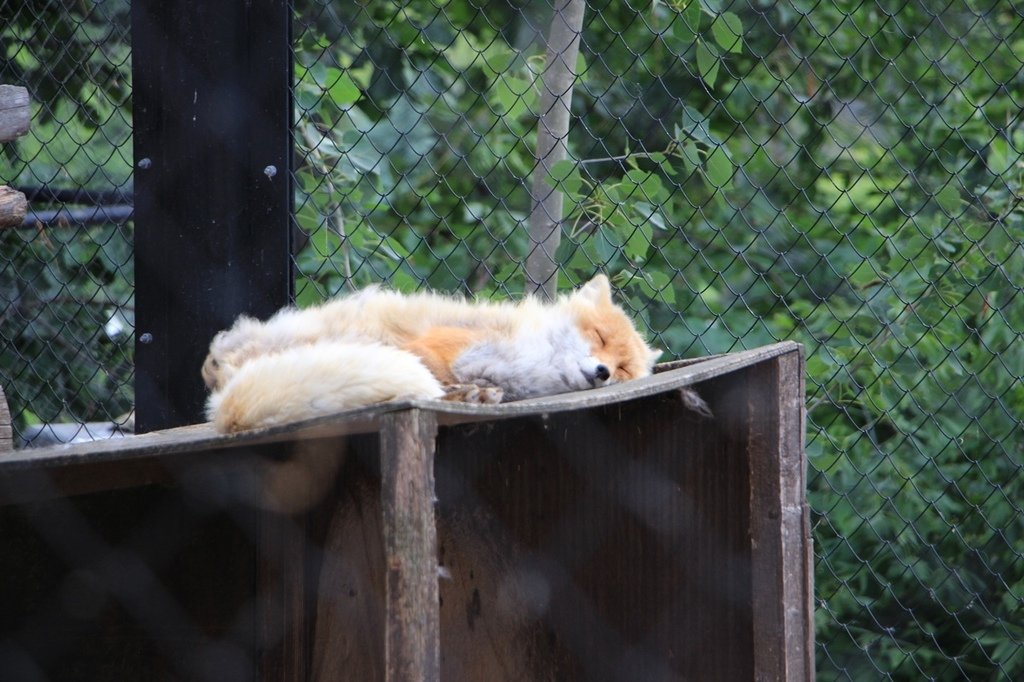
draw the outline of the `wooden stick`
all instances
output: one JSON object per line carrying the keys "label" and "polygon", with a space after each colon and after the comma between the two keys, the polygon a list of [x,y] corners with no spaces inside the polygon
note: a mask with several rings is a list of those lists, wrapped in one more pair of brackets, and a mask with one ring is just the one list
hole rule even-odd
{"label": "wooden stick", "polygon": [[23,223],[27,209],[27,201],[25,195],[7,186],[0,186],[0,228],[20,227]]}
{"label": "wooden stick", "polygon": [[0,387],[0,453],[4,453],[13,449],[13,438],[12,423],[8,406],[3,390]]}
{"label": "wooden stick", "polygon": [[386,576],[385,682],[413,681],[436,682],[440,679],[440,651],[438,566],[434,503],[433,462],[437,424],[435,414],[415,409],[383,415],[380,437],[383,530],[385,550]]}
{"label": "wooden stick", "polygon": [[30,110],[28,91],[23,87],[7,85],[0,85],[0,142],[7,142],[23,135],[29,130]]}

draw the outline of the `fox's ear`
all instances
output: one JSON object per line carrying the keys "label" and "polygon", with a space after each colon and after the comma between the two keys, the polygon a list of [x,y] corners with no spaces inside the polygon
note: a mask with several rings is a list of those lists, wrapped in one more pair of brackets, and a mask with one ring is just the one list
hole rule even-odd
{"label": "fox's ear", "polygon": [[598,274],[577,290],[576,295],[592,303],[611,302],[611,292],[610,283],[606,275],[602,274]]}
{"label": "fox's ear", "polygon": [[664,351],[661,349],[650,349],[649,359],[652,364],[657,362],[662,355]]}

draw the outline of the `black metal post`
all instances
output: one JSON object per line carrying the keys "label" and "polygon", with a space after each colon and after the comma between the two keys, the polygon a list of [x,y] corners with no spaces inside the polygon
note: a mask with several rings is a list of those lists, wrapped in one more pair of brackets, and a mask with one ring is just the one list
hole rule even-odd
{"label": "black metal post", "polygon": [[289,7],[285,0],[250,2],[187,2],[183,0],[132,0],[136,301],[136,427],[140,432],[202,421],[205,391],[199,371],[213,333],[228,326],[241,313],[263,317],[291,301],[292,283],[289,224],[291,212],[291,56]]}

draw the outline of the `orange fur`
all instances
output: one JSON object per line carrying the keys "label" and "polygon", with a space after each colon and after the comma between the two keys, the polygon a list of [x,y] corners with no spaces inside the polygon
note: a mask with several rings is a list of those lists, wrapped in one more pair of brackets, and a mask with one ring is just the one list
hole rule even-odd
{"label": "orange fur", "polygon": [[660,351],[652,351],[637,332],[633,323],[623,310],[613,302],[606,279],[596,278],[584,288],[595,286],[596,290],[585,305],[574,299],[569,299],[575,321],[581,333],[590,345],[593,353],[611,372],[612,380],[618,382],[649,376],[653,361],[660,355]]}
{"label": "orange fur", "polygon": [[451,369],[456,359],[467,347],[480,340],[482,336],[481,331],[463,328],[438,326],[430,328],[423,334],[405,344],[403,349],[416,355],[440,382],[453,385],[456,381]]}

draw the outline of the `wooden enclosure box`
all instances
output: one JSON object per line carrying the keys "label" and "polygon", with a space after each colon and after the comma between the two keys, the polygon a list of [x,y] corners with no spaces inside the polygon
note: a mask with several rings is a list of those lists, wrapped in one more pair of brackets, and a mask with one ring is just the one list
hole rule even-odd
{"label": "wooden enclosure box", "polygon": [[[216,436],[206,424],[100,443],[12,452],[0,458],[0,531],[5,545],[0,557],[0,678],[9,679],[413,680],[813,680],[812,580],[803,452],[803,360],[800,346],[787,343],[689,364],[637,382],[494,407],[422,402],[391,404],[234,437]],[[689,410],[679,391],[698,390],[715,415],[708,419]]]}

